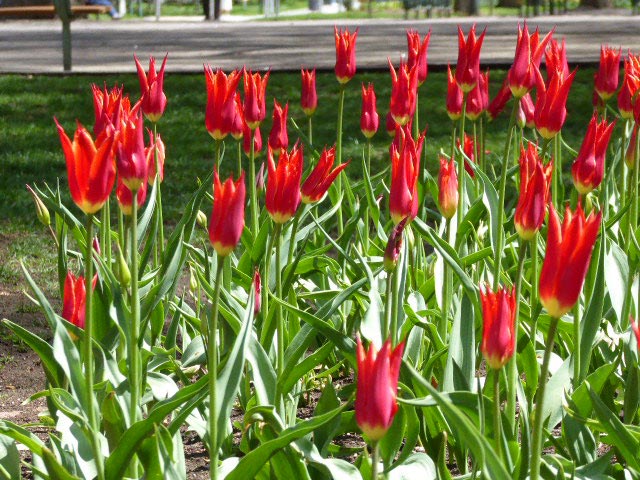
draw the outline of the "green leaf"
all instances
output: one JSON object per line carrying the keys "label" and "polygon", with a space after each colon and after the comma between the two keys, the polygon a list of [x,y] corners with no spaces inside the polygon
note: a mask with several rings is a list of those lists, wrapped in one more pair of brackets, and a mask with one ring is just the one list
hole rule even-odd
{"label": "green leaf", "polygon": [[605,260],[605,249],[604,242],[601,240],[598,247],[598,256],[599,260],[596,275],[595,283],[589,305],[581,322],[580,364],[580,379],[585,378],[590,361],[593,348],[593,343],[597,333],[600,329],[600,325],[602,320],[603,307],[605,295],[605,279],[604,270],[606,269]]}
{"label": "green leaf", "polygon": [[[473,306],[466,295],[461,299],[460,306],[454,317],[450,341],[443,385],[443,391],[446,392],[457,390],[470,390],[474,387],[475,369],[475,328]],[[454,365],[462,374],[463,383],[455,382],[454,369]]]}
{"label": "green leaf", "polygon": [[413,453],[407,460],[390,471],[388,476],[389,480],[414,480],[418,479],[423,480],[436,480],[438,477],[436,471],[436,467],[432,459],[424,453]]}
{"label": "green leaf", "polygon": [[0,477],[10,480],[20,480],[21,476],[20,471],[20,456],[14,439],[4,435],[0,435]]}
{"label": "green leaf", "polygon": [[237,466],[226,478],[228,480],[240,480],[253,479],[263,466],[274,454],[287,446],[292,442],[312,432],[316,429],[329,422],[343,411],[349,404],[348,402],[339,408],[319,416],[312,417],[282,431],[276,438],[265,443],[254,449],[241,459]]}

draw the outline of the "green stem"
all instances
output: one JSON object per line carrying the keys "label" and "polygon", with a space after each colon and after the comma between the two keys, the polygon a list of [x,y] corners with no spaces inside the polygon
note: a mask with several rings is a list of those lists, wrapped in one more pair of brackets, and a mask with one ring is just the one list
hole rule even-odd
{"label": "green stem", "polygon": [[558,210],[561,206],[562,200],[560,193],[560,189],[562,185],[562,160],[560,152],[560,132],[553,139],[554,144],[553,147],[553,173],[556,184],[555,186],[556,198],[554,205]]}
{"label": "green stem", "polygon": [[102,210],[103,217],[102,220],[102,232],[103,236],[102,247],[104,249],[105,259],[106,264],[111,268],[112,260],[111,232],[110,211],[110,202],[108,198]]}
{"label": "green stem", "polygon": [[288,260],[287,264],[289,265],[292,263],[296,245],[295,238],[297,234],[299,223],[300,218],[304,209],[305,208],[298,208],[294,217],[292,228],[290,236],[288,255]]}
{"label": "green stem", "polygon": [[498,458],[501,459],[501,424],[500,393],[500,370],[494,370],[494,380],[493,384],[494,390],[494,396],[493,400],[494,404],[493,418],[494,422],[494,430],[495,452]]}
{"label": "green stem", "polygon": [[581,353],[580,349],[581,341],[580,318],[580,309],[579,302],[577,302],[573,309],[574,317],[573,328],[574,326],[574,338],[573,361],[573,380],[574,392],[581,383],[581,371],[580,373]]}
{"label": "green stem", "polygon": [[538,305],[539,303],[539,298],[538,290],[539,286],[538,279],[539,256],[537,239],[538,237],[538,232],[530,242],[530,253],[532,260],[531,289],[531,294],[530,305],[532,305],[532,313],[533,317],[531,336],[531,340],[535,352],[536,347],[537,327],[537,315],[533,315],[533,306]]}
{"label": "green stem", "polygon": [[[460,231],[461,226],[464,213],[465,179],[465,159],[462,153],[460,155],[460,160],[458,164],[458,197],[457,220],[457,231]],[[464,148],[465,122],[466,112],[467,95],[465,92],[463,95],[462,114],[460,120],[460,130],[459,134],[460,148],[463,152]]]}
{"label": "green stem", "polygon": [[507,175],[513,133],[516,125],[516,118],[520,102],[520,99],[515,99],[514,102],[508,128],[508,138],[504,149],[502,161],[502,168],[500,182],[498,202],[498,209],[497,220],[499,227],[497,230],[497,235],[495,257],[495,262],[493,290],[495,291],[498,289],[501,271],[502,255],[504,240],[504,230],[503,225],[505,221],[505,198]]}
{"label": "green stem", "polygon": [[380,462],[379,445],[376,441],[372,446],[373,449],[372,454],[372,461],[371,480],[378,480],[379,472],[378,474],[379,460]]}
{"label": "green stem", "polygon": [[522,284],[524,265],[526,258],[526,252],[527,242],[522,242],[519,248],[519,254],[515,285],[515,296],[516,300],[515,311],[514,334],[515,335],[516,349],[507,366],[507,396],[506,417],[510,424],[511,432],[515,435],[517,426],[516,417],[516,403],[517,381],[518,372],[517,371],[517,346],[519,327],[519,312],[520,300],[522,296]]}
{"label": "green stem", "polygon": [[312,116],[308,116],[308,137],[309,145],[312,146],[313,146],[313,135],[312,120]]}
{"label": "green stem", "polygon": [[387,272],[386,286],[385,291],[384,316],[383,318],[384,322],[382,334],[383,339],[390,338],[391,318],[391,300],[393,284],[394,270],[391,271]]}
{"label": "green stem", "polygon": [[88,214],[86,221],[86,244],[84,261],[85,263],[85,290],[86,294],[85,309],[85,321],[83,351],[83,356],[85,371],[85,380],[88,424],[91,430],[91,438],[98,479],[104,479],[104,471],[103,458],[100,446],[99,427],[96,415],[96,411],[95,398],[93,390],[94,382],[94,369],[92,343],[93,339],[93,317],[92,313],[93,295],[93,222],[94,214]]}
{"label": "green stem", "polygon": [[215,166],[217,171],[219,171],[220,167],[221,155],[221,150],[222,140],[215,140]]}
{"label": "green stem", "polygon": [[256,186],[255,154],[254,148],[255,142],[255,130],[251,130],[250,168],[250,188],[251,210],[251,221],[252,237],[255,241],[257,238],[259,230],[259,223],[258,210]]}
{"label": "green stem", "polygon": [[221,286],[221,279],[225,258],[218,256],[215,280],[214,293],[211,314],[208,324],[207,340],[208,350],[209,392],[209,430],[210,436],[209,440],[210,446],[210,479],[217,479],[218,459],[218,449],[217,440],[218,436],[217,425],[217,390],[216,386],[218,363],[217,332],[218,310]]}
{"label": "green stem", "polygon": [[130,419],[132,424],[139,420],[139,405],[141,398],[141,363],[139,346],[140,328],[140,303],[138,287],[139,282],[138,263],[138,251],[137,228],[138,215],[137,194],[137,190],[132,192],[132,208],[130,234],[130,238],[131,306],[130,343],[130,382],[131,390]]}
{"label": "green stem", "polygon": [[[369,210],[367,207],[364,212],[364,232],[363,249],[365,257],[368,253],[369,249]],[[367,171],[367,175],[371,176],[371,140],[367,138],[367,154],[366,159]]]}
{"label": "green stem", "polygon": [[[163,215],[162,198],[161,187],[160,168],[157,145],[154,149],[154,159],[156,167],[156,175],[155,182],[157,182],[156,195],[156,205],[158,232],[157,250],[160,260],[162,259],[164,248],[164,234]],[[154,144],[157,137],[157,124],[154,122]]]}
{"label": "green stem", "polygon": [[530,480],[539,480],[539,475],[542,452],[543,420],[542,416],[544,403],[544,399],[549,369],[549,363],[554,344],[555,336],[559,320],[551,316],[551,322],[549,327],[547,339],[541,371],[536,398],[536,403],[534,416],[533,433],[531,456],[531,471]]}
{"label": "green stem", "polygon": [[[342,151],[343,117],[346,84],[340,84],[338,113],[337,130],[336,153],[336,159],[338,165],[342,163]],[[338,234],[342,236],[343,229],[342,218],[343,220],[342,210],[342,206],[337,210]],[[342,192],[342,178],[345,172],[341,172],[338,176],[336,181],[336,185],[338,192]]]}
{"label": "green stem", "polygon": [[403,251],[401,250],[399,254],[395,269],[394,268],[393,283],[393,287],[391,301],[392,299],[391,310],[390,333],[392,347],[398,344],[398,310],[402,293],[400,292],[401,276],[399,273],[398,266],[402,259]]}
{"label": "green stem", "polygon": [[636,146],[634,163],[633,170],[633,181],[632,185],[633,193],[633,202],[631,206],[631,221],[630,225],[634,232],[637,227],[639,200],[638,189],[640,177],[640,165],[639,167],[640,159],[640,130],[636,136]]}
{"label": "green stem", "polygon": [[[447,340],[448,318],[451,307],[453,288],[453,271],[447,262],[444,262],[444,278],[442,298],[443,302],[438,332],[444,344],[448,344]],[[448,244],[450,240],[451,220],[446,218],[445,225],[445,239]]]}
{"label": "green stem", "polygon": [[242,170],[242,140],[237,141],[237,173],[238,177],[240,177]]}
{"label": "green stem", "polygon": [[484,117],[480,116],[479,128],[480,134],[480,142],[479,157],[479,161],[480,169],[485,173],[485,140],[484,121]]}
{"label": "green stem", "polygon": [[[278,381],[276,388],[276,405],[279,406],[281,417],[284,421],[284,413],[282,393],[279,386],[283,377],[284,368],[285,338],[285,325],[282,307],[279,303],[276,306],[277,350],[277,363],[276,368]],[[281,237],[282,225],[277,223],[274,234],[275,238],[275,263],[276,285],[276,295],[279,300],[283,300],[282,284],[281,277]]]}

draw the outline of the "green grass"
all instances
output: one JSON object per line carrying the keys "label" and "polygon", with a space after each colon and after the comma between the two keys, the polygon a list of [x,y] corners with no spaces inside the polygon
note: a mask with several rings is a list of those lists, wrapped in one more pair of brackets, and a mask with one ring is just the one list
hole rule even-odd
{"label": "green grass", "polygon": [[[133,98],[139,94],[136,77],[131,74],[107,77],[74,76],[68,77],[27,76],[0,76],[0,163],[3,173],[0,179],[0,211],[3,224],[12,224],[11,230],[31,229],[36,221],[32,201],[23,185],[28,183],[55,185],[59,178],[64,193],[66,189],[64,160],[53,120],[54,114],[71,135],[77,119],[89,128],[93,125],[93,112],[90,83],[107,84],[122,83]],[[203,178],[211,168],[214,143],[203,126],[206,97],[203,75],[168,75],[165,88],[169,101],[166,113],[158,127],[167,147],[166,180],[163,186],[163,198],[168,210],[165,217],[171,222],[177,218],[198,177]],[[374,172],[387,166],[389,139],[384,130],[384,117],[389,105],[390,82],[388,73],[359,74],[348,86],[345,104],[344,137],[345,158],[352,157],[358,161],[348,170],[350,176],[358,177],[361,173],[358,164],[365,144],[359,126],[361,102],[360,83],[372,81],[375,85],[382,127],[374,139]],[[419,92],[420,124],[427,124],[427,168],[435,174],[439,148],[448,148],[451,124],[445,112],[446,74],[439,72],[431,74]],[[591,113],[592,70],[586,69],[579,72],[569,99],[569,115],[564,131],[567,142],[577,148]],[[317,147],[334,144],[338,86],[332,73],[318,73],[319,108],[314,118],[314,139]],[[268,113],[272,110],[273,98],[290,103],[290,116],[301,126],[306,125],[299,103],[300,74],[273,73],[268,88]],[[491,150],[499,149],[503,143],[507,121],[506,114],[488,127],[487,146]],[[498,88],[505,72],[493,71],[491,75],[492,92]],[[235,166],[235,144],[227,141],[227,149],[233,153],[227,165]],[[294,142],[300,135],[290,126],[290,143]],[[270,119],[263,124],[263,136],[269,135]]]}

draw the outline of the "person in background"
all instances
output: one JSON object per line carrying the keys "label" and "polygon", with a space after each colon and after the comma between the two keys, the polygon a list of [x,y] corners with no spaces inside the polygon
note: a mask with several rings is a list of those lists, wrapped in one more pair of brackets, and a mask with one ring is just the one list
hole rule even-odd
{"label": "person in background", "polygon": [[110,0],[86,0],[86,5],[92,5],[105,6],[110,7],[109,14],[113,20],[119,20],[123,16],[117,11],[113,5]]}

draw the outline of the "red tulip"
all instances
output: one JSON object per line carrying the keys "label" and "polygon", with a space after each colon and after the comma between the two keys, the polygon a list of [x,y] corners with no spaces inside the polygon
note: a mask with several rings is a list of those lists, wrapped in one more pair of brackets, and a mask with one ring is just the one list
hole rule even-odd
{"label": "red tulip", "polygon": [[[464,144],[462,147],[465,157],[465,164],[464,164],[466,172],[473,178],[475,177],[475,173],[473,168],[471,166],[469,162],[476,163],[475,152],[475,145],[474,141],[472,137],[465,133],[464,138]],[[461,145],[459,139],[456,139],[456,144],[459,149]]]}
{"label": "red tulip", "polygon": [[149,184],[154,185],[156,176],[156,159],[159,169],[159,179],[162,184],[164,177],[164,166],[166,153],[164,144],[159,134],[157,134],[154,142],[152,131],[148,131],[150,139],[149,146],[145,148],[145,155],[147,160],[148,170],[148,180]]}
{"label": "red tulip", "polygon": [[515,326],[515,311],[516,303],[515,290],[501,287],[494,293],[488,285],[484,290],[480,287],[480,295],[482,307],[483,325],[483,334],[481,350],[488,365],[493,369],[497,370],[501,368],[510,360],[514,353],[516,337]]}
{"label": "red tulip", "polygon": [[233,138],[237,141],[241,140],[244,135],[244,128],[246,124],[244,119],[244,115],[242,101],[240,93],[236,91],[235,95],[234,106],[234,115],[233,120],[230,126],[229,132]]}
{"label": "red tulip", "polygon": [[[133,198],[132,191],[122,182],[120,177],[118,176],[116,188],[116,198],[120,209],[125,216],[129,216],[132,215],[133,209]],[[137,191],[137,207],[139,208],[143,206],[146,199],[147,191],[147,182],[143,182]]]}
{"label": "red tulip", "polygon": [[273,120],[268,142],[269,147],[274,150],[281,149],[286,149],[288,145],[287,118],[288,112],[288,102],[284,108],[274,99],[274,103]]}
{"label": "red tulip", "polygon": [[633,318],[630,318],[630,320],[631,328],[635,335],[638,345],[638,352],[640,352],[640,330],[637,323],[635,322]]}
{"label": "red tulip", "polygon": [[538,89],[538,96],[535,108],[535,124],[538,131],[543,138],[548,139],[552,139],[561,129],[567,116],[566,105],[569,91],[575,75],[576,71],[575,69],[568,77],[554,76],[551,80],[549,85],[545,87],[541,85]]}
{"label": "red tulip", "polygon": [[514,98],[521,98],[533,88],[539,81],[540,74],[539,69],[540,62],[548,42],[551,38],[553,31],[550,31],[540,42],[538,28],[530,37],[526,21],[522,30],[518,26],[518,37],[514,62],[508,73],[508,82]]}
{"label": "red tulip", "polygon": [[594,114],[590,122],[585,136],[578,154],[572,166],[572,175],[574,184],[579,193],[583,195],[588,193],[599,186],[603,179],[606,152],[615,123],[615,121],[608,124],[605,119],[598,124],[597,114]]}
{"label": "red tulip", "polygon": [[235,115],[235,97],[236,91],[240,78],[240,72],[235,70],[227,76],[220,68],[214,73],[210,66],[204,66],[207,91],[207,103],[205,117],[205,123],[208,133],[216,140],[222,140],[230,133]]}
{"label": "red tulip", "polygon": [[282,224],[291,218],[296,212],[301,200],[300,183],[303,167],[303,155],[302,146],[296,143],[290,153],[286,149],[281,150],[277,166],[274,161],[272,148],[268,148],[268,173],[266,195],[266,208],[274,222]]}
{"label": "red tulip", "polygon": [[121,110],[123,87],[114,86],[109,92],[105,85],[104,90],[99,89],[94,83],[92,87],[94,109],[95,121],[93,129],[94,136],[98,139],[105,130],[107,128],[117,129],[119,125],[119,118]]}
{"label": "red tulip", "polygon": [[427,55],[431,32],[430,29],[422,42],[418,32],[414,30],[407,30],[408,52],[408,63],[409,69],[417,68],[416,69],[418,80],[418,86],[422,85],[426,80],[428,73]]}
{"label": "red tulip", "polygon": [[508,84],[508,79],[505,78],[502,85],[500,89],[494,98],[490,103],[487,108],[487,112],[491,120],[495,120],[498,116],[504,109],[508,101],[512,98],[512,94],[510,88]]}
{"label": "red tulip", "polygon": [[[86,290],[84,277],[80,276],[77,277],[69,271],[65,279],[63,295],[63,307],[61,315],[64,319],[78,327],[84,329],[85,324],[86,304]],[[92,281],[92,288],[94,288],[97,280],[97,274]]]}
{"label": "red tulip", "polygon": [[555,39],[551,39],[549,46],[545,53],[545,59],[547,74],[547,83],[550,83],[552,77],[556,75],[560,75],[565,78],[570,74],[566,54],[565,40],[563,39],[560,45]]}
{"label": "red tulip", "polygon": [[343,31],[334,26],[336,54],[335,73],[339,83],[344,84],[353,78],[356,72],[356,41],[358,33],[358,28],[352,35],[347,28]]}
{"label": "red tulip", "polygon": [[[375,134],[379,126],[379,117],[376,108],[376,97],[373,84],[369,83],[366,89],[363,83],[362,86],[362,108],[360,125],[362,133],[367,139],[371,139]],[[395,124],[394,126],[394,132],[395,130]]]}
{"label": "red tulip", "polygon": [[387,272],[391,272],[395,269],[401,251],[403,240],[403,231],[408,219],[406,217],[394,227],[388,239],[383,259],[383,266]]}
{"label": "red tulip", "polygon": [[213,207],[209,227],[209,240],[219,256],[224,257],[231,253],[239,241],[244,227],[245,198],[246,194],[244,176],[244,171],[235,183],[232,176],[222,184],[219,179],[218,172],[214,170],[214,184]]}
{"label": "red tulip", "polygon": [[301,73],[302,77],[301,100],[301,106],[306,116],[312,116],[315,112],[317,108],[318,100],[316,88],[316,70],[306,70],[302,69]]}
{"label": "red tulip", "polygon": [[471,92],[470,91],[467,97],[466,117],[472,121],[477,120],[489,106],[489,72],[479,75],[477,84]]}
{"label": "red tulip", "polygon": [[418,80],[415,67],[410,70],[407,64],[401,61],[397,73],[389,59],[390,74],[391,72],[392,87],[390,105],[390,111],[396,123],[402,126],[407,124],[410,118],[415,114],[417,95],[417,82]]}
{"label": "red tulip", "polygon": [[119,138],[116,144],[116,161],[118,177],[130,190],[134,191],[139,189],[144,182],[146,184],[148,173],[147,157],[145,153],[144,142],[144,131],[142,114],[139,110],[133,109],[128,116],[123,113],[123,117],[121,121]]}
{"label": "red tulip", "polygon": [[115,180],[115,164],[113,158],[113,136],[107,136],[101,144],[96,145],[87,130],[79,122],[72,143],[63,128],[54,117],[65,157],[70,191],[73,200],[82,211],[88,214],[93,214],[100,210],[109,197]]}
{"label": "red tulip", "polygon": [[254,317],[258,316],[261,310],[261,290],[262,292],[261,283],[261,278],[258,267],[254,272],[253,284],[255,296],[254,301]]}
{"label": "red tulip", "polygon": [[137,70],[141,92],[141,105],[143,113],[148,120],[155,123],[162,117],[167,103],[167,99],[163,89],[165,68],[167,60],[168,54],[164,58],[159,72],[156,73],[154,57],[150,57],[149,64],[149,72],[148,77],[134,53],[134,58]]}
{"label": "red tulip", "polygon": [[389,211],[395,225],[407,217],[410,222],[418,213],[418,190],[417,185],[420,168],[420,158],[425,134],[420,135],[417,141],[412,138],[409,126],[397,127],[396,136],[400,146],[392,145],[391,149],[392,175],[389,198]]}
{"label": "red tulip", "polygon": [[332,169],[335,162],[335,145],[329,149],[324,148],[317,165],[313,171],[308,176],[301,189],[302,202],[306,204],[313,203],[321,200],[341,171],[345,169],[349,162],[343,163]]}
{"label": "red tulip", "polygon": [[458,85],[449,65],[448,67],[447,88],[446,107],[447,113],[450,119],[454,121],[459,120],[462,114],[463,93]]}
{"label": "red tulip", "polygon": [[530,241],[541,228],[546,214],[549,200],[549,192],[553,167],[551,162],[545,166],[539,156],[537,146],[529,142],[527,149],[522,146],[519,160],[520,168],[520,196],[516,207],[514,221],[516,230],[521,238]]}
{"label": "red tulip", "polygon": [[243,150],[247,156],[251,156],[251,147],[253,146],[254,154],[258,154],[262,149],[262,138],[260,129],[258,126],[253,132],[253,145],[252,143],[252,132],[248,125],[245,123],[244,127],[243,142]]}
{"label": "red tulip", "polygon": [[457,65],[455,76],[457,82],[463,92],[468,93],[473,89],[478,81],[480,73],[480,52],[486,31],[486,28],[480,36],[476,38],[475,27],[475,23],[471,28],[466,41],[461,28],[458,25],[458,44],[459,48]]}
{"label": "red tulip", "polygon": [[622,87],[619,92],[617,97],[620,114],[622,118],[627,119],[633,118],[633,98],[636,94],[640,86],[640,57],[629,54],[629,58],[624,60],[624,75]]}
{"label": "red tulip", "polygon": [[518,125],[522,128],[526,127],[531,128],[535,128],[535,108],[533,102],[529,93],[520,99],[518,114]]}
{"label": "red tulip", "polygon": [[628,168],[632,169],[635,163],[636,150],[637,144],[638,124],[634,124],[630,141],[625,154],[625,162]]}
{"label": "red tulip", "polygon": [[601,51],[599,68],[594,77],[595,90],[601,99],[605,102],[614,95],[618,87],[621,49],[616,50],[609,47],[601,46]]}
{"label": "red tulip", "polygon": [[385,118],[385,128],[387,132],[387,133],[390,137],[395,138],[396,133],[396,129],[399,127],[391,114],[391,112],[388,112]]}
{"label": "red tulip", "polygon": [[455,163],[454,159],[448,160],[446,157],[440,156],[440,168],[438,178],[439,193],[438,196],[438,207],[440,211],[445,218],[450,219],[455,215],[458,205],[459,198],[458,193],[458,181]]}
{"label": "red tulip", "polygon": [[550,208],[546,253],[540,276],[539,289],[541,303],[552,317],[559,318],[569,311],[575,304],[578,298],[590,263],[591,255],[601,222],[601,211],[596,214],[591,213],[586,219],[580,203],[575,213],[571,212],[567,205],[562,226],[555,208],[551,203]]}
{"label": "red tulip", "polygon": [[397,388],[400,366],[404,349],[404,342],[397,345],[392,352],[390,339],[386,341],[379,353],[373,345],[369,345],[369,349],[366,353],[359,338],[357,338],[357,361],[358,365],[355,407],[356,422],[367,438],[371,441],[375,442],[383,438],[392,423],[398,408],[397,403]]}
{"label": "red tulip", "polygon": [[251,130],[255,130],[265,118],[266,114],[266,90],[270,74],[270,70],[262,77],[257,73],[247,72],[245,69],[243,78],[245,98],[244,101],[244,114],[245,120]]}

